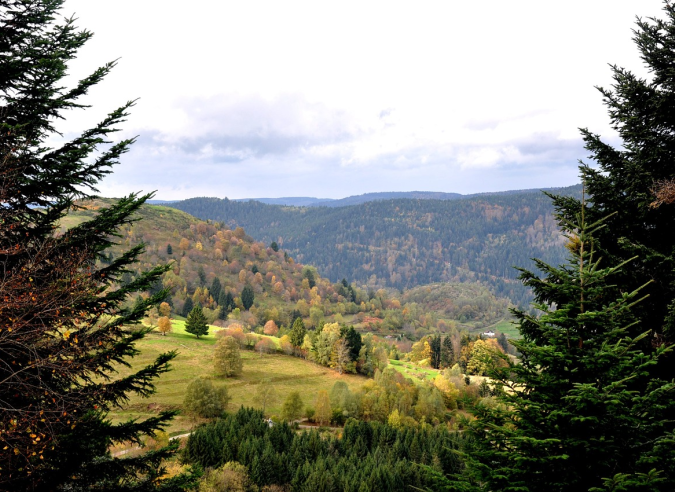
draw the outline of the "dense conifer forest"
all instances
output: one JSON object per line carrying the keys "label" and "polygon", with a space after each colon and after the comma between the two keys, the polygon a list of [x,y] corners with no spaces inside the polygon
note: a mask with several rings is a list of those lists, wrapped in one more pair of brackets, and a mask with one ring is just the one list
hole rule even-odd
{"label": "dense conifer forest", "polygon": [[187,463],[196,464],[212,470],[206,480],[216,483],[232,479],[237,469],[231,465],[236,462],[244,466],[253,485],[261,487],[272,485],[290,486],[291,490],[306,491],[324,491],[335,490],[359,492],[374,491],[407,491],[412,487],[430,490],[435,484],[435,477],[460,472],[463,466],[456,451],[462,438],[446,429],[424,425],[419,428],[395,426],[374,422],[362,422],[351,419],[346,423],[339,437],[323,436],[315,430],[307,432],[296,433],[286,424],[270,426],[264,421],[262,412],[242,408],[236,413],[197,429],[189,438],[183,456]]}

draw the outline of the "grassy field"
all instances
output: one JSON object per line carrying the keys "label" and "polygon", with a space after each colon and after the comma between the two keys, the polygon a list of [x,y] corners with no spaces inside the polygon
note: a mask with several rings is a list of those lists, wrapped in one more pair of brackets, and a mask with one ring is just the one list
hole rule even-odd
{"label": "grassy field", "polygon": [[509,338],[520,338],[520,333],[517,328],[517,325],[514,324],[512,320],[503,320],[498,323],[490,327],[493,331],[498,331],[505,334]]}
{"label": "grassy field", "polygon": [[[407,378],[409,378],[416,383],[419,384],[424,381],[431,382],[443,371],[426,367],[420,367],[413,363],[407,361],[389,360],[389,365],[397,371],[403,374]],[[485,378],[490,382],[490,378],[476,375],[469,375],[469,380],[471,384],[480,384]]]}
{"label": "grassy field", "polygon": [[[132,397],[128,405],[123,409],[112,412],[109,417],[115,422],[136,418],[143,418],[155,415],[162,409],[180,409],[187,386],[194,378],[202,376],[211,378],[214,385],[227,387],[231,399],[229,409],[235,409],[241,406],[256,406],[253,402],[256,386],[261,380],[269,378],[274,383],[278,397],[277,401],[267,407],[266,412],[271,415],[279,415],[283,401],[291,391],[299,391],[305,406],[313,406],[318,390],[330,390],[336,381],[345,381],[353,391],[368,381],[365,377],[354,375],[340,375],[329,369],[299,358],[283,355],[260,355],[251,351],[241,350],[244,363],[243,374],[236,378],[218,378],[213,371],[212,355],[215,342],[214,331],[198,340],[192,335],[184,334],[184,322],[176,321],[173,326],[174,331],[165,337],[153,332],[137,344],[141,354],[132,360],[132,369],[121,368],[119,376],[125,376],[133,370],[148,364],[162,352],[176,350],[180,353],[172,363],[173,370],[163,376],[156,382],[157,392],[149,398]],[[196,423],[191,417],[180,415],[172,423],[168,430],[172,436],[187,431]]]}
{"label": "grassy field", "polygon": [[441,372],[436,369],[420,367],[413,363],[412,362],[396,360],[389,360],[389,365],[406,377],[411,379],[416,382],[420,382],[425,380],[431,381]]}

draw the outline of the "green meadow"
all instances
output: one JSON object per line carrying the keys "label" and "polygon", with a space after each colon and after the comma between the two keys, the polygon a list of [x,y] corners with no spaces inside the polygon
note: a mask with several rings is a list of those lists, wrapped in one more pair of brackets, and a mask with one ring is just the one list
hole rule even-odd
{"label": "green meadow", "polygon": [[[361,387],[368,379],[362,376],[347,374],[340,375],[330,369],[296,357],[278,354],[260,354],[247,350],[240,351],[244,364],[242,376],[227,378],[217,376],[213,369],[213,350],[216,342],[215,333],[216,327],[211,327],[209,334],[198,339],[184,331],[184,321],[172,321],[173,332],[164,337],[157,332],[149,334],[137,344],[140,354],[131,360],[132,368],[120,368],[118,376],[122,377],[148,364],[161,353],[176,350],[179,355],[171,362],[172,370],[159,378],[156,383],[157,392],[148,398],[133,395],[125,406],[110,413],[111,420],[117,422],[134,418],[146,418],[168,409],[181,409],[186,388],[191,381],[198,377],[209,377],[215,386],[225,386],[231,398],[228,409],[232,410],[244,406],[258,407],[253,401],[257,386],[262,380],[270,379],[276,390],[277,400],[267,405],[266,414],[279,416],[284,399],[291,391],[299,391],[305,406],[313,406],[319,390],[330,390],[336,381],[345,381],[353,391]],[[171,435],[187,432],[198,422],[188,415],[178,415],[171,424],[168,430]]]}

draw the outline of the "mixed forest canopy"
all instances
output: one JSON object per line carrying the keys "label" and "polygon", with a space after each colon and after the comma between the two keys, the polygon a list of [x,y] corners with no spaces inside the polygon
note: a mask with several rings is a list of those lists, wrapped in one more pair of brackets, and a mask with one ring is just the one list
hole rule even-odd
{"label": "mixed forest canopy", "polygon": [[[208,323],[224,326],[234,323],[250,328],[261,327],[270,320],[277,325],[290,327],[296,317],[301,316],[310,328],[318,327],[322,322],[349,322],[362,330],[394,335],[416,340],[437,329],[446,334],[451,328],[479,330],[509,318],[508,301],[494,296],[486,287],[473,283],[446,283],[421,286],[401,295],[390,289],[369,289],[343,279],[335,283],[320,275],[314,267],[300,264],[274,243],[267,244],[255,241],[240,227],[233,230],[221,223],[200,220],[170,207],[143,205],[138,211],[139,221],[120,229],[124,239],[120,244],[109,248],[103,261],[110,262],[123,252],[124,248],[144,244],[146,249],[139,258],[138,270],[132,269],[124,275],[123,282],[131,282],[141,269],[171,263],[171,268],[145,295],[165,289],[169,292],[167,300],[172,316],[187,317],[195,305],[201,307]],[[79,209],[72,211],[60,221],[62,231],[95,216],[100,208],[115,203],[110,198],[79,202]],[[160,313],[151,309],[149,320],[156,325]],[[132,296],[126,303],[131,307],[135,301]]]}
{"label": "mixed forest canopy", "polygon": [[[268,205],[258,202],[242,202],[213,198],[194,198],[169,205],[201,218],[221,221],[233,227],[240,226],[259,241],[275,241],[300,262],[315,266],[321,274],[334,281],[344,278],[375,288],[384,287],[403,289],[436,282],[483,282],[496,296],[509,298],[513,304],[525,306],[531,298],[528,290],[518,281],[515,266],[532,267],[532,258],[537,257],[553,264],[561,263],[565,257],[564,242],[552,213],[554,209],[550,199],[540,192],[527,192],[486,195],[460,200],[438,200],[404,199],[373,201],[354,206],[334,208],[318,207],[305,208]],[[563,196],[580,196],[581,186],[557,190]]]}

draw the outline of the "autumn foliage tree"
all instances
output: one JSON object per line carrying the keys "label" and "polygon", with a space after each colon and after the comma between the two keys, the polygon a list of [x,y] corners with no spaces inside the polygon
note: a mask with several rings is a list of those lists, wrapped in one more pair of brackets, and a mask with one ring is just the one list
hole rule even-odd
{"label": "autumn foliage tree", "polygon": [[150,196],[133,194],[100,211],[91,219],[60,233],[57,225],[70,209],[78,206],[76,200],[90,198],[98,181],[106,175],[134,140],[123,140],[113,144],[107,140],[125,118],[132,102],[111,112],[94,127],[50,149],[45,142],[58,134],[53,124],[68,110],[84,107],[76,101],[108,74],[115,63],[106,64],[68,89],[63,86],[68,64],[92,33],[75,28],[73,19],[55,21],[63,0],[16,1],[2,0],[0,4],[0,234],[0,386],[0,488],[13,490],[52,489],[60,488],[110,490],[149,490],[159,486],[178,485],[182,477],[161,481],[160,462],[172,453],[172,446],[129,460],[111,459],[107,450],[115,442],[141,442],[142,437],[154,435],[174,414],[166,411],[146,420],[113,425],[105,416],[108,411],[127,402],[131,392],[145,396],[154,392],[153,380],[166,371],[175,353],[165,353],[142,369],[119,378],[117,368],[128,364],[127,359],[139,353],[133,346],[150,328],[128,331],[123,327],[138,322],[148,308],[162,300],[163,291],[142,300],[129,309],[121,307],[130,294],[149,289],[167,268],[157,267],[121,286],[121,278],[144,250],[141,244],[113,259],[102,254],[117,239],[119,226],[133,222],[133,215]]}
{"label": "autumn foliage tree", "polygon": [[162,335],[166,336],[166,332],[167,333],[171,332],[172,328],[170,319],[165,316],[163,316],[158,319],[158,330]]}
{"label": "autumn foliage tree", "polygon": [[270,320],[265,323],[263,330],[264,334],[271,336],[276,336],[279,330],[274,320]]}
{"label": "autumn foliage tree", "polygon": [[314,417],[315,421],[322,425],[327,425],[330,421],[332,414],[328,392],[325,390],[320,390],[317,395],[315,406],[315,413]]}

